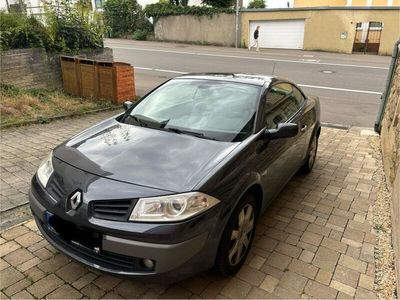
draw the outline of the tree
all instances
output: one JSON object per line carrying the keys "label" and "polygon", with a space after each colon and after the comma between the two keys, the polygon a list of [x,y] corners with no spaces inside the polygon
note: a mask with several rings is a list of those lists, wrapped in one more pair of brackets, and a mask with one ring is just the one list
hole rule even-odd
{"label": "tree", "polygon": [[114,37],[120,36],[126,34],[133,34],[137,30],[146,30],[151,31],[152,27],[151,23],[147,20],[141,7],[136,0],[107,0],[104,5],[104,22],[107,27],[111,29],[111,32]]}
{"label": "tree", "polygon": [[266,7],[265,4],[264,0],[253,0],[250,2],[249,3],[247,8],[264,8]]}
{"label": "tree", "polygon": [[208,5],[215,7],[222,8],[226,8],[230,7],[234,5],[234,0],[202,0],[202,3]]}

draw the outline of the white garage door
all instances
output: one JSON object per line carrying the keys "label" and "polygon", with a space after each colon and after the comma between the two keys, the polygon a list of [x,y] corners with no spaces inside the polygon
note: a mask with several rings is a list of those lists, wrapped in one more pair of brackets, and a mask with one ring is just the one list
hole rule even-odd
{"label": "white garage door", "polygon": [[257,26],[260,26],[259,41],[259,48],[274,48],[297,49],[303,49],[304,31],[304,27],[305,19],[300,20],[288,20],[254,21],[250,21],[250,31],[249,35],[250,39],[249,43],[253,44],[253,33]]}

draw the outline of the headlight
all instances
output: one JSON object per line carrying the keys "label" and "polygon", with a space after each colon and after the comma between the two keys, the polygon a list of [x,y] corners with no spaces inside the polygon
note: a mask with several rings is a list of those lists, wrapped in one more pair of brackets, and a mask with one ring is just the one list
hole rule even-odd
{"label": "headlight", "polygon": [[216,205],[220,200],[200,192],[192,192],[188,193],[173,195],[139,199],[133,210],[129,219],[130,221],[151,222],[172,222],[187,219],[204,211]]}
{"label": "headlight", "polygon": [[40,182],[45,188],[50,177],[54,170],[53,171],[52,158],[53,154],[52,151],[51,151],[48,156],[44,159],[39,167],[38,172],[37,170],[37,175]]}

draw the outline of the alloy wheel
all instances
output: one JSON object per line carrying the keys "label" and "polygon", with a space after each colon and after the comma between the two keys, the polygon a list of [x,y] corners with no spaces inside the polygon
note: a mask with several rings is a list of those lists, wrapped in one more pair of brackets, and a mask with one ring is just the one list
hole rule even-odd
{"label": "alloy wheel", "polygon": [[246,253],[250,243],[254,229],[255,216],[253,206],[247,203],[242,209],[238,215],[237,222],[237,226],[232,230],[230,240],[232,245],[228,253],[229,262],[232,266],[236,265],[241,262]]}
{"label": "alloy wheel", "polygon": [[317,149],[317,139],[315,138],[314,137],[312,142],[309,154],[308,165],[311,170],[315,161]]}

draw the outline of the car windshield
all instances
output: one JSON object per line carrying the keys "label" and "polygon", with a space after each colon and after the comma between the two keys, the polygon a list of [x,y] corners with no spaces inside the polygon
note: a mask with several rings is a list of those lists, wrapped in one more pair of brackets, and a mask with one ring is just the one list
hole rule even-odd
{"label": "car windshield", "polygon": [[124,119],[125,123],[165,130],[180,134],[187,134],[199,137],[224,141],[241,141],[252,133],[258,100],[261,87],[249,84],[212,80],[178,79],[174,79],[161,86],[138,103]]}

